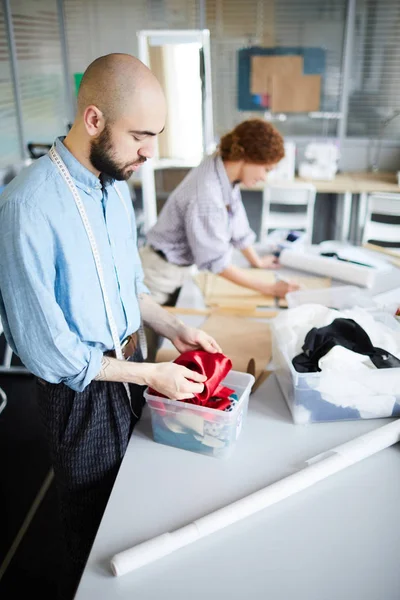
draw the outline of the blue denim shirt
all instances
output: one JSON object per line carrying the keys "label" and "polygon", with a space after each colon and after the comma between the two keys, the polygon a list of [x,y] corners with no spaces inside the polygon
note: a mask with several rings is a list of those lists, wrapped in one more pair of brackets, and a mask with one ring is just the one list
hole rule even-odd
{"label": "blue denim shirt", "polygon": [[[86,232],[71,192],[52,160],[46,155],[24,170],[8,185],[0,197],[0,313],[7,341],[13,350],[32,373],[52,383],[63,382],[76,391],[82,391],[99,372],[103,353],[114,348],[94,260]],[[143,282],[143,274],[137,248],[135,218],[127,184],[104,178],[103,183],[70,153],[59,138],[56,142],[57,151],[70,172],[82,200],[95,236],[104,272],[106,287],[121,340],[140,327],[140,313],[137,296],[148,291]],[[127,219],[126,211],[113,185],[118,186],[131,213],[131,220]]]}

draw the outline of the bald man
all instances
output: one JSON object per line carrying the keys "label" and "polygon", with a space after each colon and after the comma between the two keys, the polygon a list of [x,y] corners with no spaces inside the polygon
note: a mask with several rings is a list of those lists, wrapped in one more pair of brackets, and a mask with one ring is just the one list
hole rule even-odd
{"label": "bald man", "polygon": [[220,350],[215,341],[203,332],[185,326],[152,301],[145,286],[136,244],[135,218],[126,181],[139,166],[153,155],[155,137],[164,129],[165,101],[158,81],[142,63],[130,55],[112,54],[95,60],[85,72],[80,86],[76,119],[67,137],[57,139],[50,153],[38,160],[9,184],[0,199],[0,310],[7,341],[26,366],[38,379],[38,403],[46,428],[57,488],[67,553],[65,562],[69,577],[62,584],[62,598],[72,598],[134,426],[140,417],[143,405],[142,386],[150,386],[170,398],[187,399],[203,389],[204,377],[173,363],[144,363],[139,341],[142,322],[173,342],[179,351],[201,348],[213,353]]}

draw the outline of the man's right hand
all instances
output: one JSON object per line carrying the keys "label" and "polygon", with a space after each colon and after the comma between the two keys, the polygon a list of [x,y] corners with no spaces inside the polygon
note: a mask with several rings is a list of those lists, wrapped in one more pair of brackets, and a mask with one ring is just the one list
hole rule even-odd
{"label": "man's right hand", "polygon": [[195,394],[201,393],[204,388],[204,383],[207,379],[207,377],[178,364],[170,362],[166,363],[142,363],[142,367],[146,367],[145,380],[146,385],[147,385],[170,399],[179,400],[183,400],[193,398]]}

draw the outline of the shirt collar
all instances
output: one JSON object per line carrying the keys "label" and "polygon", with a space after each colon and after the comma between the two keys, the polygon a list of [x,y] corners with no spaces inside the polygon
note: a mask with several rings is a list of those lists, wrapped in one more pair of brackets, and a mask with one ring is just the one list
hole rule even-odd
{"label": "shirt collar", "polygon": [[221,156],[217,154],[214,158],[216,171],[220,182],[223,194],[225,205],[229,205],[233,209],[236,199],[236,194],[234,193],[238,186],[238,184],[233,186],[228,176],[223,162]]}
{"label": "shirt collar", "polygon": [[[83,189],[89,193],[93,192],[95,190],[101,190],[102,184],[99,178],[78,161],[66,147],[63,142],[65,136],[56,138],[55,146],[58,153],[68,170],[75,183],[79,188]],[[104,186],[110,185],[115,181],[108,176],[104,175],[102,178]]]}

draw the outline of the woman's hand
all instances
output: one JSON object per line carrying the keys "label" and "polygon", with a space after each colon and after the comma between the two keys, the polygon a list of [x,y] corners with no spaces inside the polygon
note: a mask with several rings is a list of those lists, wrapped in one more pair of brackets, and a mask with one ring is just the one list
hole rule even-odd
{"label": "woman's hand", "polygon": [[267,269],[275,269],[279,267],[280,265],[279,261],[277,257],[273,255],[266,255],[268,256],[260,257],[260,268]]}

